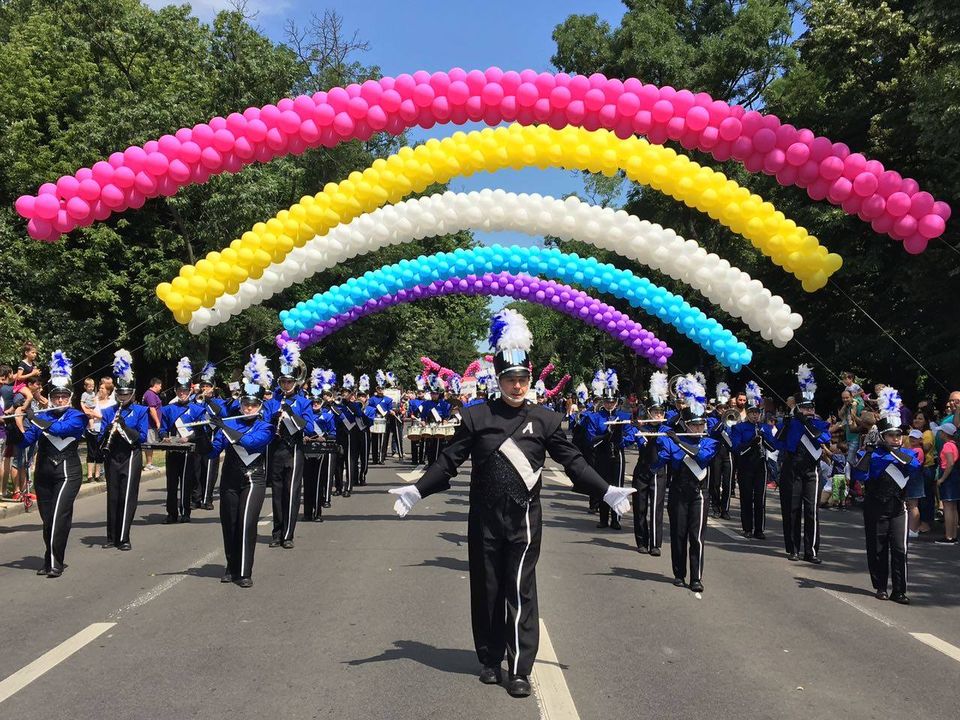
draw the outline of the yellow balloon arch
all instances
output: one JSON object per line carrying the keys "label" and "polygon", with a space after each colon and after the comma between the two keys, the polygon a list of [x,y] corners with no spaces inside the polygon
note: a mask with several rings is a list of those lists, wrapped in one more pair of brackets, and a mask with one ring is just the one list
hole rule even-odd
{"label": "yellow balloon arch", "polygon": [[659,190],[703,212],[744,237],[772,261],[799,278],[805,291],[818,290],[841,267],[842,259],[819,244],[817,239],[770,204],[715,170],[700,165],[669,148],[651,144],[638,138],[619,139],[613,132],[569,127],[559,130],[544,126],[516,125],[467,133],[460,132],[441,140],[432,139],[417,148],[406,147],[387,159],[379,159],[363,172],[354,172],[339,183],[328,183],[321,192],[303,199],[265,223],[259,223],[223,250],[212,252],[194,265],[185,265],[173,282],[158,285],[157,294],[182,324],[190,321],[191,313],[202,307],[211,307],[219,296],[236,291],[242,281],[259,278],[273,262],[281,262],[292,249],[344,222],[457,176],[506,168],[555,167],[613,175],[622,170],[630,180]]}

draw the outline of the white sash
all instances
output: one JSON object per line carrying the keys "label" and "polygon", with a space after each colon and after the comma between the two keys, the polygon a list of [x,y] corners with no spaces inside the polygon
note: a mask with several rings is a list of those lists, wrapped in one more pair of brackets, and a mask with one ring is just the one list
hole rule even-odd
{"label": "white sash", "polygon": [[283,424],[287,431],[291,435],[295,435],[299,430],[295,422],[289,415],[285,413],[283,417]]}
{"label": "white sash", "polygon": [[801,438],[801,443],[803,446],[814,460],[819,460],[821,453],[821,449],[814,445],[814,444],[806,433],[804,433]]}
{"label": "white sash", "polygon": [[697,479],[699,481],[703,481],[707,473],[707,468],[701,467],[694,457],[684,454],[683,461],[686,466]]}
{"label": "white sash", "polygon": [[531,491],[537,483],[542,472],[542,468],[534,470],[528,459],[512,438],[508,438],[500,447],[499,450],[510,463],[518,473],[529,491]]}
{"label": "white sash", "polygon": [[908,481],[908,477],[897,467],[892,463],[886,467],[885,473],[897,484],[899,488],[903,489]]}
{"label": "white sash", "polygon": [[77,439],[73,437],[61,437],[45,432],[43,434],[47,439],[58,451],[62,451]]}
{"label": "white sash", "polygon": [[252,453],[248,451],[239,444],[233,444],[232,446],[239,458],[246,466],[250,465],[260,457],[262,453],[258,452]]}
{"label": "white sash", "polygon": [[182,415],[175,420],[175,428],[180,437],[184,439],[187,439],[191,437],[193,433],[192,429],[184,426],[183,417]]}
{"label": "white sash", "polygon": [[431,412],[434,418],[435,422],[440,422],[442,421],[442,417],[435,407],[431,408]]}

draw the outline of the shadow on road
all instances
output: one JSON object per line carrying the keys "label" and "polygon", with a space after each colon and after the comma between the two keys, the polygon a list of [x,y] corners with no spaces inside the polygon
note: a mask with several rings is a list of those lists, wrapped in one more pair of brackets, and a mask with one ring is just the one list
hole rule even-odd
{"label": "shadow on road", "polygon": [[443,672],[456,674],[475,675],[479,669],[479,664],[475,653],[471,650],[447,648],[439,648],[416,641],[406,640],[398,640],[393,643],[394,647],[386,650],[380,654],[366,658],[350,660],[342,663],[351,666],[359,666],[371,663],[395,661],[400,660],[411,660],[420,664]]}

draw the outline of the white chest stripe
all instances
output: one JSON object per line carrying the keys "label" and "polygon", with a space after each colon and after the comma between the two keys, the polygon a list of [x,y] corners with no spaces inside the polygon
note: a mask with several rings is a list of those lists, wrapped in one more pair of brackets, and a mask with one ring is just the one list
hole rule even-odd
{"label": "white chest stripe", "polygon": [[817,447],[816,447],[807,434],[804,434],[801,439],[801,443],[815,461],[821,457],[821,450]]}
{"label": "white chest stripe", "polygon": [[908,480],[907,476],[897,467],[892,464],[887,466],[885,473],[897,484],[899,488],[903,489],[906,485]]}
{"label": "white chest stripe", "polygon": [[73,437],[66,437],[66,438],[50,434],[45,432],[44,435],[47,439],[58,451],[62,451],[77,439]]}
{"label": "white chest stripe", "polygon": [[500,447],[499,450],[519,474],[528,490],[532,490],[539,480],[542,471],[542,467],[534,470],[528,459],[512,438],[508,438]]}
{"label": "white chest stripe", "polygon": [[251,453],[238,444],[231,445],[241,461],[247,466],[248,466],[260,457],[261,453]]}
{"label": "white chest stripe", "polygon": [[707,473],[707,468],[701,467],[697,461],[692,457],[688,455],[684,455],[683,460],[684,463],[697,479],[698,481],[702,481],[705,477]]}

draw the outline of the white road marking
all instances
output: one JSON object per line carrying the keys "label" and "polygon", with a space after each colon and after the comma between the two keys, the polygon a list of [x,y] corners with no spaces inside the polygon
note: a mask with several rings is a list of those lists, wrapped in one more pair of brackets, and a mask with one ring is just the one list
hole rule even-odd
{"label": "white road marking", "polygon": [[532,686],[538,702],[541,720],[581,720],[578,714],[544,622],[541,618],[539,622],[540,636],[540,644],[532,675]]}
{"label": "white road marking", "polygon": [[735,540],[745,540],[741,534],[734,531],[717,522],[712,518],[708,518],[707,525],[721,533]]}
{"label": "white road marking", "polygon": [[917,633],[911,632],[910,635],[916,639],[948,656],[960,663],[960,648],[949,643],[929,633]]}
{"label": "white road marking", "polygon": [[405,482],[410,483],[415,482],[421,478],[426,468],[425,466],[417,466],[417,467],[407,472],[396,472],[397,476]]}
{"label": "white road marking", "polygon": [[[186,578],[188,574],[184,573],[178,575],[174,575],[165,579],[153,588],[141,594],[130,603],[123,607],[115,611],[108,616],[113,619],[119,619],[123,613],[147,604],[178,584]],[[221,555],[221,550],[215,550],[202,557],[187,569],[200,567],[208,562]]]}
{"label": "white road marking", "polygon": [[846,597],[841,593],[830,589],[818,586],[819,589],[864,614],[880,622],[889,627],[896,628],[900,628],[897,624],[876,612],[862,605],[853,599]]}
{"label": "white road marking", "polygon": [[90,625],[73,636],[0,682],[0,702],[4,701],[16,693],[91,642],[116,624],[112,622],[103,622]]}
{"label": "white road marking", "polygon": [[543,472],[543,477],[553,483],[567,487],[572,487],[573,483],[562,470],[551,470]]}

